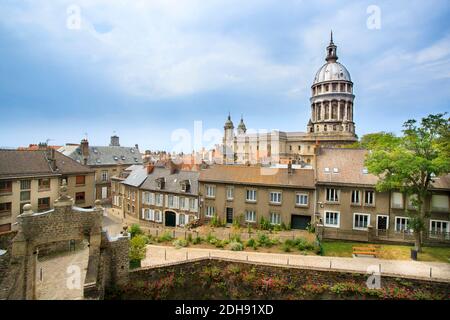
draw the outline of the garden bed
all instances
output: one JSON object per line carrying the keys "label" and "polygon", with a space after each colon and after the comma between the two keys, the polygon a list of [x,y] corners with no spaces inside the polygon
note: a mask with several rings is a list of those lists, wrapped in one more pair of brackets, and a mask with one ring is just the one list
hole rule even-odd
{"label": "garden bed", "polygon": [[355,300],[366,299],[443,300],[450,300],[450,285],[446,283],[398,278],[382,276],[380,289],[368,289],[366,285],[367,275],[363,274],[308,270],[231,262],[216,260],[205,260],[194,262],[189,262],[168,267],[141,269],[130,272],[130,281],[127,286],[111,288],[106,292],[105,298],[110,300],[121,299],[125,300],[132,299],[144,300],[163,299],[278,299],[288,300],[321,299],[348,299]]}

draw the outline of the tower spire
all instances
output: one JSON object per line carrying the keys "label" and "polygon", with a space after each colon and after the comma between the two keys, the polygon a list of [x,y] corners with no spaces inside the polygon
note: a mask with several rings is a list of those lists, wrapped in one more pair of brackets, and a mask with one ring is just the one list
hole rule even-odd
{"label": "tower spire", "polygon": [[326,61],[330,63],[336,62],[338,58],[337,55],[337,46],[334,44],[333,39],[333,33],[331,29],[330,38],[330,43],[327,47],[327,52]]}
{"label": "tower spire", "polygon": [[333,32],[331,29],[330,43],[331,44],[333,44]]}

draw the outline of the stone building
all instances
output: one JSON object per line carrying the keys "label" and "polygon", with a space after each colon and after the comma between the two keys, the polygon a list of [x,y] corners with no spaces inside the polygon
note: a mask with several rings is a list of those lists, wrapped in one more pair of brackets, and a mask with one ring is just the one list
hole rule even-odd
{"label": "stone building", "polygon": [[143,223],[150,226],[165,226],[169,227],[184,226],[193,221],[199,218],[198,197],[198,171],[186,170],[181,169],[181,166],[176,166],[172,161],[168,161],[164,166],[156,166],[152,164],[148,164],[145,166],[133,166],[128,168],[118,177],[113,177],[113,208],[123,210],[124,216],[128,215],[140,220]]}
{"label": "stone building", "polygon": [[95,171],[95,195],[96,199],[101,199],[102,203],[111,203],[111,177],[119,175],[121,171],[133,164],[142,164],[142,157],[137,144],[133,147],[126,147],[120,146],[119,137],[115,135],[111,137],[111,142],[109,146],[90,146],[87,139],[83,139],[79,145],[69,144],[59,149],[58,151],[82,164],[86,165]]}
{"label": "stone building", "polygon": [[216,165],[200,171],[199,184],[199,194],[202,211],[202,218],[208,220],[215,216],[219,217],[221,221],[231,225],[235,219],[242,225],[257,225],[263,218],[274,224],[283,225],[289,225],[293,228],[305,229],[309,223],[313,222],[315,197],[314,173],[313,169],[294,169],[291,165],[287,168],[270,168],[253,166],[229,165]]}
{"label": "stone building", "polygon": [[249,133],[242,117],[236,131],[230,114],[224,125],[224,135],[222,143],[219,147],[223,156],[224,163],[228,164],[237,163],[241,164],[250,163],[286,163],[290,161],[300,164],[314,164],[315,149],[319,146],[340,146],[353,143],[358,140],[355,134],[353,84],[350,74],[343,64],[338,62],[337,47],[333,41],[333,34],[326,50],[326,63],[317,71],[312,84],[310,101],[311,113],[305,132],[288,132],[278,131]]}
{"label": "stone building", "polygon": [[[364,161],[368,151],[361,149],[343,149],[321,148],[317,157],[316,183],[317,197],[317,213],[320,218],[319,224],[323,227],[323,236],[342,239],[367,240],[368,235],[379,240],[395,240],[412,239],[411,229],[409,227],[409,216],[407,211],[415,210],[410,197],[400,192],[377,192],[375,188],[378,178],[368,172],[364,165]],[[449,198],[450,192],[450,174],[435,179],[431,196],[427,201],[425,210],[430,211],[430,216],[426,218],[426,227],[428,231],[425,239],[450,240]]]}
{"label": "stone building", "polygon": [[20,150],[0,150],[0,232],[13,229],[17,216],[22,213],[22,209],[25,204],[30,204],[32,209],[36,212],[46,211],[53,208],[53,204],[58,196],[58,190],[64,179],[67,183],[68,193],[79,207],[88,208],[92,207],[94,203],[94,171],[88,167],[81,164],[66,156],[57,152],[52,148],[47,148],[43,145],[37,151]]}

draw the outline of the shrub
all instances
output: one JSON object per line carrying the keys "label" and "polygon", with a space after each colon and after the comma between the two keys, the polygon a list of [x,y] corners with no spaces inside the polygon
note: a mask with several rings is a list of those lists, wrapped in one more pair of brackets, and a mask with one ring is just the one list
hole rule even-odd
{"label": "shrub", "polygon": [[187,241],[188,243],[192,243],[193,241],[192,234],[189,233],[187,237]]}
{"label": "shrub", "polygon": [[266,247],[271,247],[274,245],[280,244],[278,239],[270,239],[270,237],[263,233],[259,233],[257,241],[259,246]]}
{"label": "shrub", "polygon": [[170,232],[166,232],[158,238],[158,242],[169,242],[173,240],[173,237],[171,233]]}
{"label": "shrub", "polygon": [[252,238],[250,238],[246,243],[246,247],[254,247],[256,244],[256,240]]}
{"label": "shrub", "polygon": [[283,230],[281,226],[282,225],[277,225],[279,224],[273,226],[273,228],[274,231],[279,231]]}
{"label": "shrub", "polygon": [[206,238],[206,242],[208,242],[208,243],[213,239],[215,239],[215,237],[210,233],[209,232]]}
{"label": "shrub", "polygon": [[214,227],[220,227],[224,225],[221,220],[220,218],[215,215],[215,216],[212,217],[210,221],[210,225]]}
{"label": "shrub", "polygon": [[143,233],[142,229],[141,229],[139,224],[132,224],[130,228],[129,226],[129,230],[128,230],[131,236],[131,238],[136,237],[134,236],[139,235],[143,234]]}
{"label": "shrub", "polygon": [[135,267],[140,266],[140,261],[145,258],[146,254],[146,250],[145,247],[148,240],[149,239],[145,236],[141,235],[137,235],[131,239],[130,242],[129,256],[130,264],[131,267]]}
{"label": "shrub", "polygon": [[178,249],[183,247],[187,247],[188,246],[188,242],[186,240],[182,239],[176,239],[172,244]]}
{"label": "shrub", "polygon": [[240,220],[241,222],[240,216],[238,217],[233,218],[233,220],[232,224],[234,228],[238,229],[240,226]]}
{"label": "shrub", "polygon": [[282,247],[282,250],[285,252],[291,252],[291,246],[287,244],[285,243],[287,242],[285,242]]}
{"label": "shrub", "polygon": [[230,249],[233,251],[242,251],[244,248],[242,243],[241,242],[237,242],[235,241],[230,243]]}
{"label": "shrub", "polygon": [[308,223],[306,227],[306,230],[310,233],[315,233],[315,226],[310,223]]}
{"label": "shrub", "polygon": [[218,248],[224,248],[227,243],[226,241],[221,241],[217,239],[216,238],[215,246]]}
{"label": "shrub", "polygon": [[199,244],[204,240],[200,237],[198,236],[195,238],[194,238],[192,242],[194,245]]}
{"label": "shrub", "polygon": [[230,240],[233,242],[237,242],[242,243],[241,239],[239,234],[234,234],[230,236]]}
{"label": "shrub", "polygon": [[302,238],[297,238],[295,241],[297,249],[301,251],[311,251],[315,249],[314,245],[306,240]]}
{"label": "shrub", "polygon": [[272,225],[271,225],[269,220],[268,220],[263,217],[261,217],[260,224],[260,229],[263,230],[270,230],[272,229]]}

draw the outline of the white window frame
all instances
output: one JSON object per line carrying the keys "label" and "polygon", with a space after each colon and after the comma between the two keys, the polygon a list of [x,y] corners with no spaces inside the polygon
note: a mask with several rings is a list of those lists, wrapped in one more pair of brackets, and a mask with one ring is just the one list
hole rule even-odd
{"label": "white window frame", "polygon": [[206,206],[205,211],[205,217],[207,217],[211,218],[215,216],[215,207],[213,206]]}
{"label": "white window frame", "polygon": [[185,225],[186,221],[186,219],[185,214],[179,214],[179,220],[178,225],[183,226]]}
{"label": "white window frame", "polygon": [[[353,213],[353,224],[352,226],[354,230],[362,230],[366,231],[370,225],[370,222],[371,214],[365,213]],[[367,227],[356,227],[355,225],[356,221],[356,217],[357,215],[360,216],[366,216],[367,218]]]}
{"label": "white window frame", "polygon": [[163,206],[163,194],[155,194],[155,205],[158,206]]}
{"label": "white window frame", "polygon": [[389,215],[379,214],[377,214],[376,217],[376,228],[378,231],[378,217],[387,217],[387,223],[386,230],[390,229],[389,228],[389,222],[390,218]]}
{"label": "white window frame", "polygon": [[[282,202],[282,192],[280,191],[270,191],[269,194],[269,202],[272,204],[281,204]],[[274,197],[271,196],[274,195]]]}
{"label": "white window frame", "polygon": [[[327,227],[340,228],[340,212],[338,211],[324,211],[323,220],[324,227],[325,226]],[[329,213],[337,214],[337,224],[327,224],[326,220],[326,216],[328,212]]]}
{"label": "white window frame", "polygon": [[162,221],[162,214],[161,210],[155,210],[154,212],[155,218],[155,222],[157,222],[161,223]]}
{"label": "white window frame", "polygon": [[[442,231],[440,231],[440,233],[445,232],[447,237],[449,236],[448,234],[450,231],[450,221],[446,220],[442,220],[430,219],[429,228],[430,236],[436,236],[435,234],[431,235],[432,229],[432,222],[439,223],[446,223],[447,225],[447,226],[446,230]],[[442,230],[442,225],[441,228]]]}
{"label": "white window frame", "polygon": [[[375,196],[376,198],[375,191],[373,190],[364,190],[364,206],[370,207],[374,207],[375,205]],[[372,201],[371,203],[367,203],[367,195],[371,193],[372,195]]]}
{"label": "white window frame", "polygon": [[216,190],[216,186],[214,185],[205,185],[206,191],[206,197],[211,198],[215,198]]}
{"label": "white window frame", "polygon": [[[397,232],[411,232],[412,230],[411,228],[407,228],[406,230],[406,226],[408,226],[410,218],[409,217],[401,216],[395,216],[395,221],[394,230]],[[397,225],[397,219],[405,219],[406,224],[405,225],[405,229],[401,230],[398,230]]]}
{"label": "white window frame", "polygon": [[227,186],[226,193],[226,199],[229,200],[234,200],[234,187],[232,186]]}
{"label": "white window frame", "polygon": [[[305,207],[309,205],[309,194],[307,193],[296,193],[295,198],[296,206],[300,206]],[[305,197],[306,197],[306,204],[301,203],[298,201],[302,196]]]}
{"label": "white window frame", "polygon": [[[257,221],[256,218],[256,211],[254,210],[246,210],[245,213],[245,221],[251,223],[255,223]],[[249,213],[252,217],[252,219],[248,219],[249,217]]]}
{"label": "white window frame", "polygon": [[[270,223],[273,225],[281,225],[281,213],[272,212],[271,211],[269,216],[270,218]],[[273,219],[274,217],[278,217],[274,219]]]}
{"label": "white window frame", "polygon": [[101,181],[103,182],[108,181],[108,178],[109,174],[108,170],[102,170],[101,175]]}
{"label": "white window frame", "polygon": [[[335,188],[326,188],[325,193],[325,198],[326,202],[331,203],[339,203],[340,197],[340,190]],[[331,191],[331,190],[335,191],[333,193],[333,200],[328,200],[329,190]],[[331,196],[331,192],[330,193]],[[329,198],[331,199],[331,197]]]}
{"label": "white window frame", "polygon": [[[351,205],[359,205],[360,207],[361,203],[361,190],[355,189],[353,189],[351,193]],[[358,202],[354,202],[353,199],[353,194],[356,192],[358,195]]]}
{"label": "white window frame", "polygon": [[[246,201],[249,202],[256,202],[257,200],[257,190],[255,189],[246,189]],[[249,198],[249,194],[250,195],[254,196],[254,198]]]}

